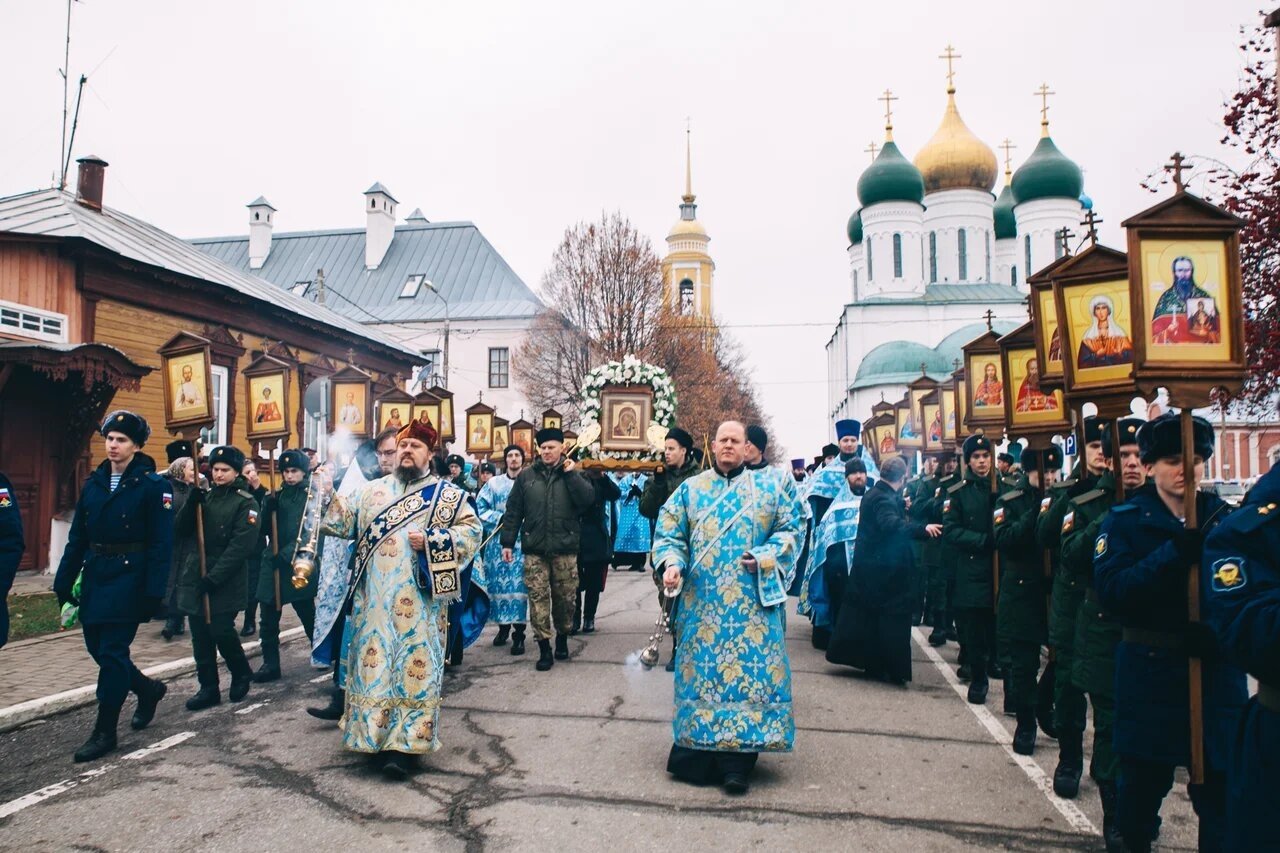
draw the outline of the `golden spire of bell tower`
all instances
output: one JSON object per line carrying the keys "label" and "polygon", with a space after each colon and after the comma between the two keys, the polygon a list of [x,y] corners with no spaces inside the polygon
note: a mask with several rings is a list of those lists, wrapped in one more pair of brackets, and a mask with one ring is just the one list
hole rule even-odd
{"label": "golden spire of bell tower", "polygon": [[696,198],[692,190],[691,167],[691,118],[686,117],[686,185],[684,194],[681,200],[686,204],[693,204]]}
{"label": "golden spire of bell tower", "polygon": [[715,266],[708,252],[709,237],[702,223],[698,221],[696,199],[692,184],[691,119],[686,118],[686,143],[685,184],[680,206],[680,217],[667,235],[668,252],[661,263],[665,287],[665,300],[675,314],[697,322],[708,322],[712,315],[712,288]]}

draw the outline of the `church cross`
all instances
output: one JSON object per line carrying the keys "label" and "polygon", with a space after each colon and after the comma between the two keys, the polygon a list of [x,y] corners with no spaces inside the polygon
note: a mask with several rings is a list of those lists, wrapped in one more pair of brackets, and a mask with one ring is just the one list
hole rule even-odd
{"label": "church cross", "polygon": [[962,363],[958,357],[953,360],[953,370],[957,372],[960,368]]}
{"label": "church cross", "polygon": [[954,74],[953,61],[956,59],[962,58],[960,54],[956,53],[952,45],[948,44],[943,54],[937,58],[946,60],[947,64],[947,71],[948,93],[955,92],[954,81],[955,72]]}
{"label": "church cross", "polygon": [[927,375],[927,363],[922,361],[920,364],[920,369],[923,377]]}
{"label": "church cross", "polygon": [[994,315],[992,310],[988,309],[983,316],[986,321],[987,325],[989,331],[993,331],[993,323]]}
{"label": "church cross", "polygon": [[1047,113],[1049,108],[1048,103],[1048,97],[1056,94],[1056,92],[1050,90],[1046,83],[1042,83],[1041,87],[1037,91],[1033,92],[1034,96],[1041,98],[1042,102],[1041,111],[1041,121],[1042,127],[1047,127],[1048,123]]}
{"label": "church cross", "polygon": [[346,353],[346,359],[349,365],[354,365],[355,352],[353,348],[349,348]]}
{"label": "church cross", "polygon": [[865,151],[870,153],[871,159],[874,163],[878,149],[877,145],[873,140],[865,150]]}
{"label": "church cross", "polygon": [[1076,235],[1065,226],[1054,233],[1061,248],[1063,255],[1070,255],[1070,247],[1069,240]]}
{"label": "church cross", "polygon": [[1172,155],[1171,162],[1164,167],[1165,171],[1172,173],[1173,179],[1175,184],[1176,190],[1180,192],[1186,188],[1183,179],[1183,174],[1185,158],[1180,152],[1176,152]]}
{"label": "church cross", "polygon": [[1006,171],[1011,171],[1011,150],[1017,147],[1010,139],[1005,138],[999,147],[1004,150]]}
{"label": "church cross", "polygon": [[1094,211],[1091,209],[1085,213],[1085,218],[1080,224],[1087,226],[1086,236],[1090,241],[1092,245],[1097,245],[1097,224],[1105,221],[1096,215]]}
{"label": "church cross", "polygon": [[877,99],[885,103],[886,129],[887,137],[891,139],[892,127],[892,102],[900,99],[892,95],[891,90],[886,89],[883,95]]}

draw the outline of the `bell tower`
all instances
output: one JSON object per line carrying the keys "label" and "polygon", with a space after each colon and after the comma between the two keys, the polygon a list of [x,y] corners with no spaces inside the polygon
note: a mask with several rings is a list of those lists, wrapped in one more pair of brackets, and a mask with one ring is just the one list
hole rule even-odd
{"label": "bell tower", "polygon": [[691,170],[691,130],[686,128],[686,184],[679,208],[680,217],[667,236],[668,251],[661,263],[664,286],[664,300],[672,314],[704,322],[710,322],[713,316],[713,278],[715,265],[708,252],[709,237],[704,227],[696,218],[695,196],[692,189]]}

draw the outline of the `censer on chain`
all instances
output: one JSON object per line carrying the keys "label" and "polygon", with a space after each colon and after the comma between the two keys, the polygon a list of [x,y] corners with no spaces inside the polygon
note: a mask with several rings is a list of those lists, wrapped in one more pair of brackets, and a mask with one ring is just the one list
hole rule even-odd
{"label": "censer on chain", "polygon": [[673,588],[662,587],[661,610],[648,643],[639,653],[639,662],[647,668],[652,668],[658,663],[660,656],[660,645],[665,635],[671,631],[671,617],[677,598],[681,591],[682,583]]}
{"label": "censer on chain", "polygon": [[303,513],[300,521],[293,560],[291,584],[296,590],[306,587],[315,570],[318,548],[318,540],[324,506],[323,494],[315,486],[314,474],[310,479]]}

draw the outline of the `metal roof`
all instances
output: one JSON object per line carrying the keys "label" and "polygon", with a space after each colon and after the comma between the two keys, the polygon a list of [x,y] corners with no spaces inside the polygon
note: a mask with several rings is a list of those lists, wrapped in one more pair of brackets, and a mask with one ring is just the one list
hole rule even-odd
{"label": "metal roof", "polygon": [[379,182],[375,182],[364,194],[367,195],[377,193],[383,194],[389,197],[394,202],[398,203],[398,200],[394,197],[390,191]]}
{"label": "metal roof", "polygon": [[86,240],[123,257],[175,273],[229,288],[247,297],[272,305],[331,328],[355,335],[421,361],[418,352],[331,310],[295,296],[264,280],[225,263],[157,227],[110,208],[94,210],[76,202],[72,194],[55,188],[0,198],[0,232],[59,238],[76,238]]}
{"label": "metal roof", "polygon": [[[327,307],[363,324],[437,321],[446,317],[442,299],[424,286],[414,298],[400,298],[409,275],[422,274],[436,286],[449,305],[450,319],[493,319],[530,318],[542,311],[543,305],[472,222],[413,222],[397,226],[393,239],[377,270],[365,269],[365,232],[364,228],[283,233],[274,233],[266,261],[255,273],[284,289],[315,280],[318,268],[324,270]],[[230,237],[193,239],[191,244],[239,270],[249,270],[248,235]]]}
{"label": "metal roof", "polygon": [[927,285],[924,296],[873,296],[862,299],[852,304],[858,305],[889,304],[1007,303],[1024,303],[1027,297],[1025,293],[1013,286],[990,283],[958,284],[944,284],[934,283]]}

